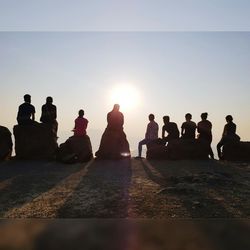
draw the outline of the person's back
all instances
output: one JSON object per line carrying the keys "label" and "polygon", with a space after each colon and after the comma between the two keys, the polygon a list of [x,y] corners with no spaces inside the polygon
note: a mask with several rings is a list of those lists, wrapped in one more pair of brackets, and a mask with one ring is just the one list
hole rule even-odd
{"label": "person's back", "polygon": [[87,134],[86,131],[88,123],[88,120],[87,119],[83,117],[84,113],[84,112],[85,111],[81,110],[80,109],[78,118],[75,119],[75,126],[73,132],[74,130],[74,136],[83,136]]}
{"label": "person's back", "polygon": [[236,133],[236,124],[231,121],[232,122],[227,123],[224,127],[223,137],[224,136],[234,136]]}
{"label": "person's back", "polygon": [[210,121],[206,120],[204,120],[200,121],[197,125],[197,130],[199,134],[199,139],[204,139],[210,141],[212,141],[212,133],[211,131],[212,127],[212,123]]}
{"label": "person's back", "polygon": [[42,107],[42,112],[40,120],[41,122],[51,124],[55,122],[57,117],[57,110],[56,106],[52,104],[53,102],[53,101],[52,97],[47,97],[46,100],[46,105],[45,103]]}
{"label": "person's back", "polygon": [[195,139],[196,123],[192,121],[191,120],[192,116],[189,114],[187,114],[186,117],[186,122],[183,123],[181,127],[182,129],[182,138],[187,139]]}
{"label": "person's back", "polygon": [[25,102],[19,106],[17,117],[18,124],[21,125],[25,125],[32,124],[34,120],[35,109],[33,105],[29,102],[31,102],[31,98],[30,95],[26,95],[25,94],[24,99]]}
{"label": "person's back", "polygon": [[108,126],[107,124],[108,129],[115,130],[122,130],[123,128],[124,121],[124,117],[122,113],[119,110],[119,105],[115,104],[113,110],[107,114],[107,118]]}

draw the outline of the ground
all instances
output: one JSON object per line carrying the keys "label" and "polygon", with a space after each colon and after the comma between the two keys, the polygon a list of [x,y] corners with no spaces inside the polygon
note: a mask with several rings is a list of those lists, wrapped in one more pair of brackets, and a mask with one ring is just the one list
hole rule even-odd
{"label": "ground", "polygon": [[22,162],[10,161],[0,165],[0,218],[7,218],[250,218],[250,165],[242,163],[228,163],[216,161],[152,161],[131,159],[133,160],[109,161],[100,161],[96,160],[83,164],[66,165],[53,162]]}
{"label": "ground", "polygon": [[[233,249],[234,244],[225,238],[237,235],[241,243],[240,249],[247,249],[249,245],[248,234],[250,226],[250,163],[238,163],[222,162],[214,160],[200,161],[165,161],[131,160],[126,159],[119,161],[107,161],[93,160],[87,163],[69,165],[52,162],[11,161],[0,164],[0,218],[47,218],[69,218],[66,220],[36,220],[36,224],[31,226],[34,234],[46,226],[45,233],[39,236],[41,247],[41,237],[48,237],[53,232],[60,232],[65,229],[70,236],[69,228],[76,230],[70,232],[86,232],[86,227],[105,232],[109,232],[111,223],[112,233],[117,229],[116,242],[120,242],[119,237],[126,235],[126,230],[134,232],[132,238],[139,234],[144,235],[139,238],[149,247],[151,237],[160,245],[164,244],[165,234],[161,237],[163,231],[172,236],[167,241],[177,248],[168,249]],[[117,247],[108,249],[136,249],[134,240],[130,237],[128,242],[134,246],[125,248]],[[2,222],[0,226],[0,232],[3,236],[2,227],[10,227],[8,219],[7,224]],[[21,223],[22,231],[25,232],[22,222],[14,220],[15,228]],[[140,224],[140,228],[131,225],[130,221]],[[213,242],[203,235],[213,235]],[[0,250],[2,245],[5,238],[0,239]],[[176,247],[176,241],[181,239],[181,243]],[[223,239],[223,245],[218,239]],[[162,249],[153,247],[148,249]],[[79,218],[73,221],[70,218]],[[115,219],[110,222],[106,219]],[[194,239],[196,244],[191,245]],[[184,243],[186,248],[180,246]],[[42,249],[49,248],[45,245]],[[19,249],[14,247],[9,249]]]}

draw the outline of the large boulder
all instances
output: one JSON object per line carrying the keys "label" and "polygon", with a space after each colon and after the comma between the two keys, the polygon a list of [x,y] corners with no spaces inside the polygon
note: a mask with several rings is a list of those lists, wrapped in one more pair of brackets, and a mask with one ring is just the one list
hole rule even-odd
{"label": "large boulder", "polygon": [[12,142],[11,133],[8,128],[1,126],[0,127],[0,161],[6,160],[10,158],[11,156],[13,144]]}
{"label": "large boulder", "polygon": [[31,125],[18,125],[14,126],[15,145],[16,157],[19,159],[54,159],[55,157],[58,146],[57,143],[57,138],[54,133],[50,126],[46,124],[35,123]]}
{"label": "large boulder", "polygon": [[227,160],[236,161],[249,161],[250,159],[250,142],[232,142],[224,145],[222,151],[222,155],[223,159]]}
{"label": "large boulder", "polygon": [[128,158],[130,157],[130,153],[129,144],[127,140],[126,135],[123,130],[114,130],[107,128],[106,128],[103,135],[102,136],[100,145],[99,149],[95,154],[97,158],[102,159],[117,159]]}
{"label": "large boulder", "polygon": [[151,145],[147,146],[146,158],[149,159],[165,160],[168,159],[167,146],[162,145],[158,144],[149,144]]}
{"label": "large boulder", "polygon": [[86,162],[92,159],[93,157],[91,142],[89,136],[85,135],[86,136],[73,136],[68,139],[65,143],[61,144],[58,150],[57,157],[58,160],[67,163]]}
{"label": "large boulder", "polygon": [[176,139],[169,142],[168,142],[167,146],[164,146],[156,143],[149,146],[147,152],[147,158],[150,159],[167,159],[172,160],[201,159],[208,159],[209,149],[209,144],[201,140]]}
{"label": "large boulder", "polygon": [[172,160],[182,160],[186,159],[190,160],[197,159],[197,160],[208,159],[209,152],[210,146],[206,141],[196,139],[192,140],[184,139],[179,139],[168,142],[167,149],[168,158]]}

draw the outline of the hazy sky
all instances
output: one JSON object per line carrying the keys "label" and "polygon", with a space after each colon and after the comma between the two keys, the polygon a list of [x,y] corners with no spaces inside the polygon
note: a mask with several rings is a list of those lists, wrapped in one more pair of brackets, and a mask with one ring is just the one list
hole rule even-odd
{"label": "hazy sky", "polygon": [[136,141],[144,137],[148,113],[154,113],[161,128],[163,115],[170,115],[172,120],[177,122],[179,127],[184,120],[184,114],[190,111],[193,115],[193,120],[197,122],[200,118],[200,113],[206,111],[214,125],[215,143],[219,138],[225,123],[224,116],[231,113],[238,125],[238,132],[244,141],[250,139],[249,99],[250,87],[249,69],[250,65],[250,32],[77,32],[0,32],[0,39],[0,75],[1,91],[0,95],[1,105],[0,119],[1,124],[11,129],[15,122],[18,105],[22,103],[24,94],[30,93],[37,112],[37,119],[39,119],[41,106],[45,101],[46,96],[50,95],[54,97],[54,102],[58,108],[59,136],[61,141],[72,134],[73,123],[79,109],[83,108],[89,121],[89,133],[93,140],[94,148],[99,144],[100,136],[106,126],[106,114],[112,107],[110,95],[114,86],[125,83],[134,86],[138,92],[140,102],[132,110],[124,110],[125,120],[125,131],[130,139],[132,148],[136,148]]}
{"label": "hazy sky", "polygon": [[146,30],[163,31],[182,30],[211,30],[225,30],[229,31],[236,30],[250,30],[250,20],[249,16],[250,10],[250,0],[0,0],[0,30],[61,30],[75,30],[79,31],[94,30],[117,31]]}
{"label": "hazy sky", "polygon": [[132,149],[137,148],[137,142],[144,137],[148,114],[152,112],[156,115],[157,122],[162,126],[162,115],[168,115],[181,126],[185,113],[192,112],[194,122],[199,121],[201,112],[209,112],[209,118],[213,123],[214,145],[219,140],[225,121],[224,116],[232,113],[238,126],[238,132],[243,140],[250,140],[249,96],[250,90],[249,70],[250,66],[250,32],[250,0],[242,0],[129,0],[124,1],[114,0],[36,0],[0,0],[0,106],[0,124],[6,126],[11,130],[16,121],[17,108],[23,101],[23,94],[30,93],[37,112],[35,117],[39,120],[41,107],[48,95],[53,96],[58,109],[59,133],[59,143],[72,134],[73,123],[79,109],[84,108],[90,123],[88,131],[95,150],[98,146],[101,134],[106,126],[106,114],[113,108],[111,96],[115,86],[127,84],[134,87],[138,93],[138,103],[130,110],[123,109],[125,117],[125,127]]}

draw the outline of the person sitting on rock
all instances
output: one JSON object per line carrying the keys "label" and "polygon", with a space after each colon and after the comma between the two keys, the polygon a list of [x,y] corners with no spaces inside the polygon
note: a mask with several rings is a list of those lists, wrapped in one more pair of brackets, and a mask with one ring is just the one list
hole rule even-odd
{"label": "person sitting on rock", "polygon": [[35,108],[31,103],[31,97],[29,94],[25,94],[27,95],[24,95],[24,103],[19,106],[17,117],[17,121],[19,125],[27,125],[34,124],[35,122]]}
{"label": "person sitting on rock", "polygon": [[212,124],[211,122],[207,120],[208,114],[209,113],[203,113],[201,114],[201,118],[202,120],[197,124],[198,138],[200,140],[202,140],[208,143],[209,145],[209,156],[212,158],[210,159],[214,159],[214,155],[211,147],[212,137]]}
{"label": "person sitting on rock", "polygon": [[115,159],[130,158],[130,153],[129,144],[127,140],[126,135],[123,130],[124,118],[123,113],[119,112],[120,106],[119,104],[115,104],[112,111],[107,114],[107,126],[101,138],[101,140],[100,145],[98,150],[95,154],[98,159]]}
{"label": "person sitting on rock", "polygon": [[196,125],[196,123],[190,120],[192,120],[192,115],[189,113],[188,112],[185,116],[186,122],[183,123],[181,127],[181,138],[186,139],[195,139]]}
{"label": "person sitting on rock", "polygon": [[48,124],[52,126],[53,132],[54,130],[56,135],[58,128],[58,124],[56,118],[57,120],[57,110],[56,106],[52,104],[53,102],[53,98],[49,96],[49,97],[46,98],[46,105],[45,103],[42,107],[42,111],[40,121],[43,123]]}
{"label": "person sitting on rock", "polygon": [[107,128],[111,130],[123,130],[124,121],[124,117],[122,113],[119,111],[120,107],[120,105],[119,104],[115,104],[112,111],[107,114],[107,124],[108,122]]}
{"label": "person sitting on rock", "polygon": [[240,141],[240,137],[236,134],[236,125],[237,124],[233,123],[233,118],[231,115],[227,115],[225,118],[227,123],[224,127],[224,128],[221,140],[220,141],[217,145],[217,150],[219,159],[222,159],[222,155],[221,150],[222,146],[223,146],[227,143],[231,143]]}
{"label": "person sitting on rock", "polygon": [[143,140],[139,142],[138,147],[138,156],[136,158],[140,159],[141,158],[142,150],[142,146],[145,145],[146,145],[158,139],[158,132],[159,128],[158,124],[154,121],[155,117],[153,114],[150,114],[148,117],[150,122],[148,123],[146,131],[145,138]]}
{"label": "person sitting on rock", "polygon": [[75,125],[73,130],[74,134],[74,136],[85,136],[87,134],[86,131],[88,125],[88,121],[85,117],[84,119],[84,110],[80,109],[82,110],[79,110],[78,115],[79,115],[75,120]]}
{"label": "person sitting on rock", "polygon": [[[166,142],[168,142],[172,140],[180,138],[179,137],[179,130],[176,123],[172,122],[170,122],[170,120],[169,116],[164,116],[163,119],[164,124],[162,128],[162,140],[165,146]],[[169,133],[168,134],[165,138],[165,132]]]}

